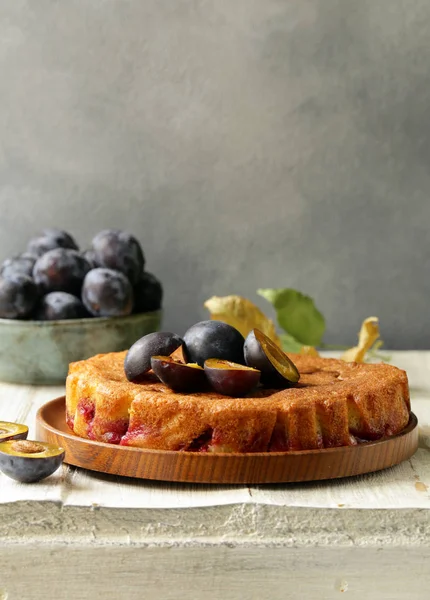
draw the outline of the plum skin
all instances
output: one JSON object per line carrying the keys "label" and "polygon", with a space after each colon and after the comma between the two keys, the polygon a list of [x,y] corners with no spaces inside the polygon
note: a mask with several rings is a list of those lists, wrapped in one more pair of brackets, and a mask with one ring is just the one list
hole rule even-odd
{"label": "plum skin", "polygon": [[81,252],[81,256],[87,261],[90,266],[91,270],[98,267],[101,266],[97,263],[94,251],[90,249]]}
{"label": "plum skin", "polygon": [[39,303],[35,315],[36,320],[61,320],[85,318],[90,316],[82,303],[76,296],[63,292],[51,292],[42,298]]}
{"label": "plum skin", "polygon": [[179,362],[168,356],[153,356],[151,359],[151,368],[160,381],[175,391],[182,392],[188,392],[201,391],[207,387],[207,383],[206,374],[203,368],[197,365],[190,365]]}
{"label": "plum skin", "polygon": [[259,383],[261,374],[259,370],[226,361],[214,359],[208,359],[203,366],[207,377],[214,390],[221,394],[231,396],[243,396],[249,393],[257,387]]}
{"label": "plum skin", "polygon": [[164,356],[169,355],[176,350],[183,344],[183,340],[178,336],[171,332],[153,332],[142,337],[133,344],[128,351],[124,363],[124,370],[128,380],[137,383],[141,382],[151,367],[151,358],[154,356]]}
{"label": "plum skin", "polygon": [[0,279],[0,318],[11,319],[23,319],[29,317],[35,306],[39,296],[38,289],[33,280],[25,275],[16,275],[7,279]]}
{"label": "plum skin", "polygon": [[61,248],[57,248],[47,252],[37,259],[33,269],[33,277],[36,283],[44,293],[59,291],[68,292],[79,297],[81,290],[83,281],[86,275],[90,270],[90,264],[75,250]]}
{"label": "plum skin", "polygon": [[134,287],[134,304],[133,313],[141,313],[159,310],[161,307],[163,296],[163,290],[160,282],[152,273],[144,272],[139,282]]}
{"label": "plum skin", "polygon": [[57,248],[65,248],[75,250],[79,249],[77,244],[73,237],[68,233],[62,230],[52,228],[43,230],[41,235],[30,240],[27,247],[29,253],[37,256],[41,256],[50,250]]}
{"label": "plum skin", "polygon": [[123,273],[111,269],[101,268],[97,268],[89,271],[85,277],[82,288],[82,300],[85,307],[94,317],[104,317],[127,316],[131,314],[133,305],[133,291],[130,283]]}
{"label": "plum skin", "polygon": [[127,276],[132,285],[136,284],[139,280],[145,265],[145,258],[140,244],[136,238],[127,232],[115,229],[108,229],[100,232],[92,239],[92,248],[94,252],[95,262],[100,266],[120,271]]}
{"label": "plum skin", "polygon": [[197,323],[188,329],[184,336],[183,354],[187,363],[196,363],[203,367],[206,360],[210,358],[216,358],[226,360],[240,364],[244,364],[244,338],[240,332],[230,325],[221,321],[209,320]]}
{"label": "plum skin", "polygon": [[263,374],[274,374],[278,372],[275,369],[261,347],[260,342],[256,339],[254,330],[252,330],[245,339],[244,348],[244,352],[245,360],[247,365],[260,370]]}
{"label": "plum skin", "polygon": [[6,278],[10,278],[16,275],[25,275],[32,278],[33,268],[36,261],[37,257],[26,254],[15,256],[15,257],[6,259],[2,264],[0,269],[0,273],[1,277]]}

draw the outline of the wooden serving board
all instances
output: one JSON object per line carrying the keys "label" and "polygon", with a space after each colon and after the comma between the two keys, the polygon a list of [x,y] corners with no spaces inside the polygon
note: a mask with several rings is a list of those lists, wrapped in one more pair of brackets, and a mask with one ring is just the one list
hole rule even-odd
{"label": "wooden serving board", "polygon": [[146,479],[179,482],[225,484],[252,484],[297,482],[323,480],[358,475],[384,469],[395,465],[411,457],[418,447],[418,431],[417,420],[413,412],[407,427],[398,435],[380,440],[347,447],[340,447],[321,450],[236,454],[206,453],[154,450],[125,447],[83,439],[74,435],[69,429],[65,421],[65,397],[60,397],[45,404],[39,409],[36,419],[37,439],[62,446],[66,450],[65,463],[86,469],[104,473]]}

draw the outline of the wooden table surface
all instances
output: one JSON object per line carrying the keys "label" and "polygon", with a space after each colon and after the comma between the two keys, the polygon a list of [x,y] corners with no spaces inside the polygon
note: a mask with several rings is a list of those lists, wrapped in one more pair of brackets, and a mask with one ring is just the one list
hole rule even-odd
{"label": "wooden table surface", "polygon": [[[206,598],[336,598],[340,592],[348,592],[350,598],[430,598],[430,489],[430,352],[392,352],[392,363],[408,371],[413,409],[420,422],[420,448],[410,460],[383,472],[329,482],[259,486],[219,486],[175,484],[135,480],[92,473],[65,465],[44,482],[30,485],[19,484],[0,474],[0,600],[52,598],[118,598],[118,587],[126,586],[125,598],[187,598],[203,591]],[[32,438],[36,410],[45,402],[64,393],[64,389],[0,384],[0,419],[28,423]]]}

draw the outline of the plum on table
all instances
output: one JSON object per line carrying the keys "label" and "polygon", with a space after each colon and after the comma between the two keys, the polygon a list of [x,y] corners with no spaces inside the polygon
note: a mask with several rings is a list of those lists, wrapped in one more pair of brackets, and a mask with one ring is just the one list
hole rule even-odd
{"label": "plum on table", "polygon": [[64,449],[55,445],[46,443],[27,440],[11,440],[0,442],[0,469],[4,474],[13,479],[22,483],[31,483],[39,481],[47,477],[53,473],[59,468],[63,461],[65,453]]}
{"label": "plum on table", "polygon": [[22,439],[26,439],[28,434],[28,428],[26,425],[9,422],[4,421],[0,421],[0,441],[4,441]]}

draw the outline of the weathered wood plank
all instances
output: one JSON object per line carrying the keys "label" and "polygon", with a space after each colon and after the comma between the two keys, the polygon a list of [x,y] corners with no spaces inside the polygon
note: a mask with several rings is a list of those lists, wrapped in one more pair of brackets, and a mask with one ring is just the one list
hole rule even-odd
{"label": "weathered wood plank", "polygon": [[374,548],[295,548],[245,547],[167,548],[125,547],[104,548],[33,545],[25,547],[11,546],[3,553],[0,568],[0,598],[10,600],[44,600],[49,597],[58,600],[86,600],[90,598],[141,600],[188,600],[192,598],[204,598],[208,600],[260,600],[266,598],[273,600],[316,600],[336,598],[345,591],[349,600],[423,600],[428,598],[430,549]]}

